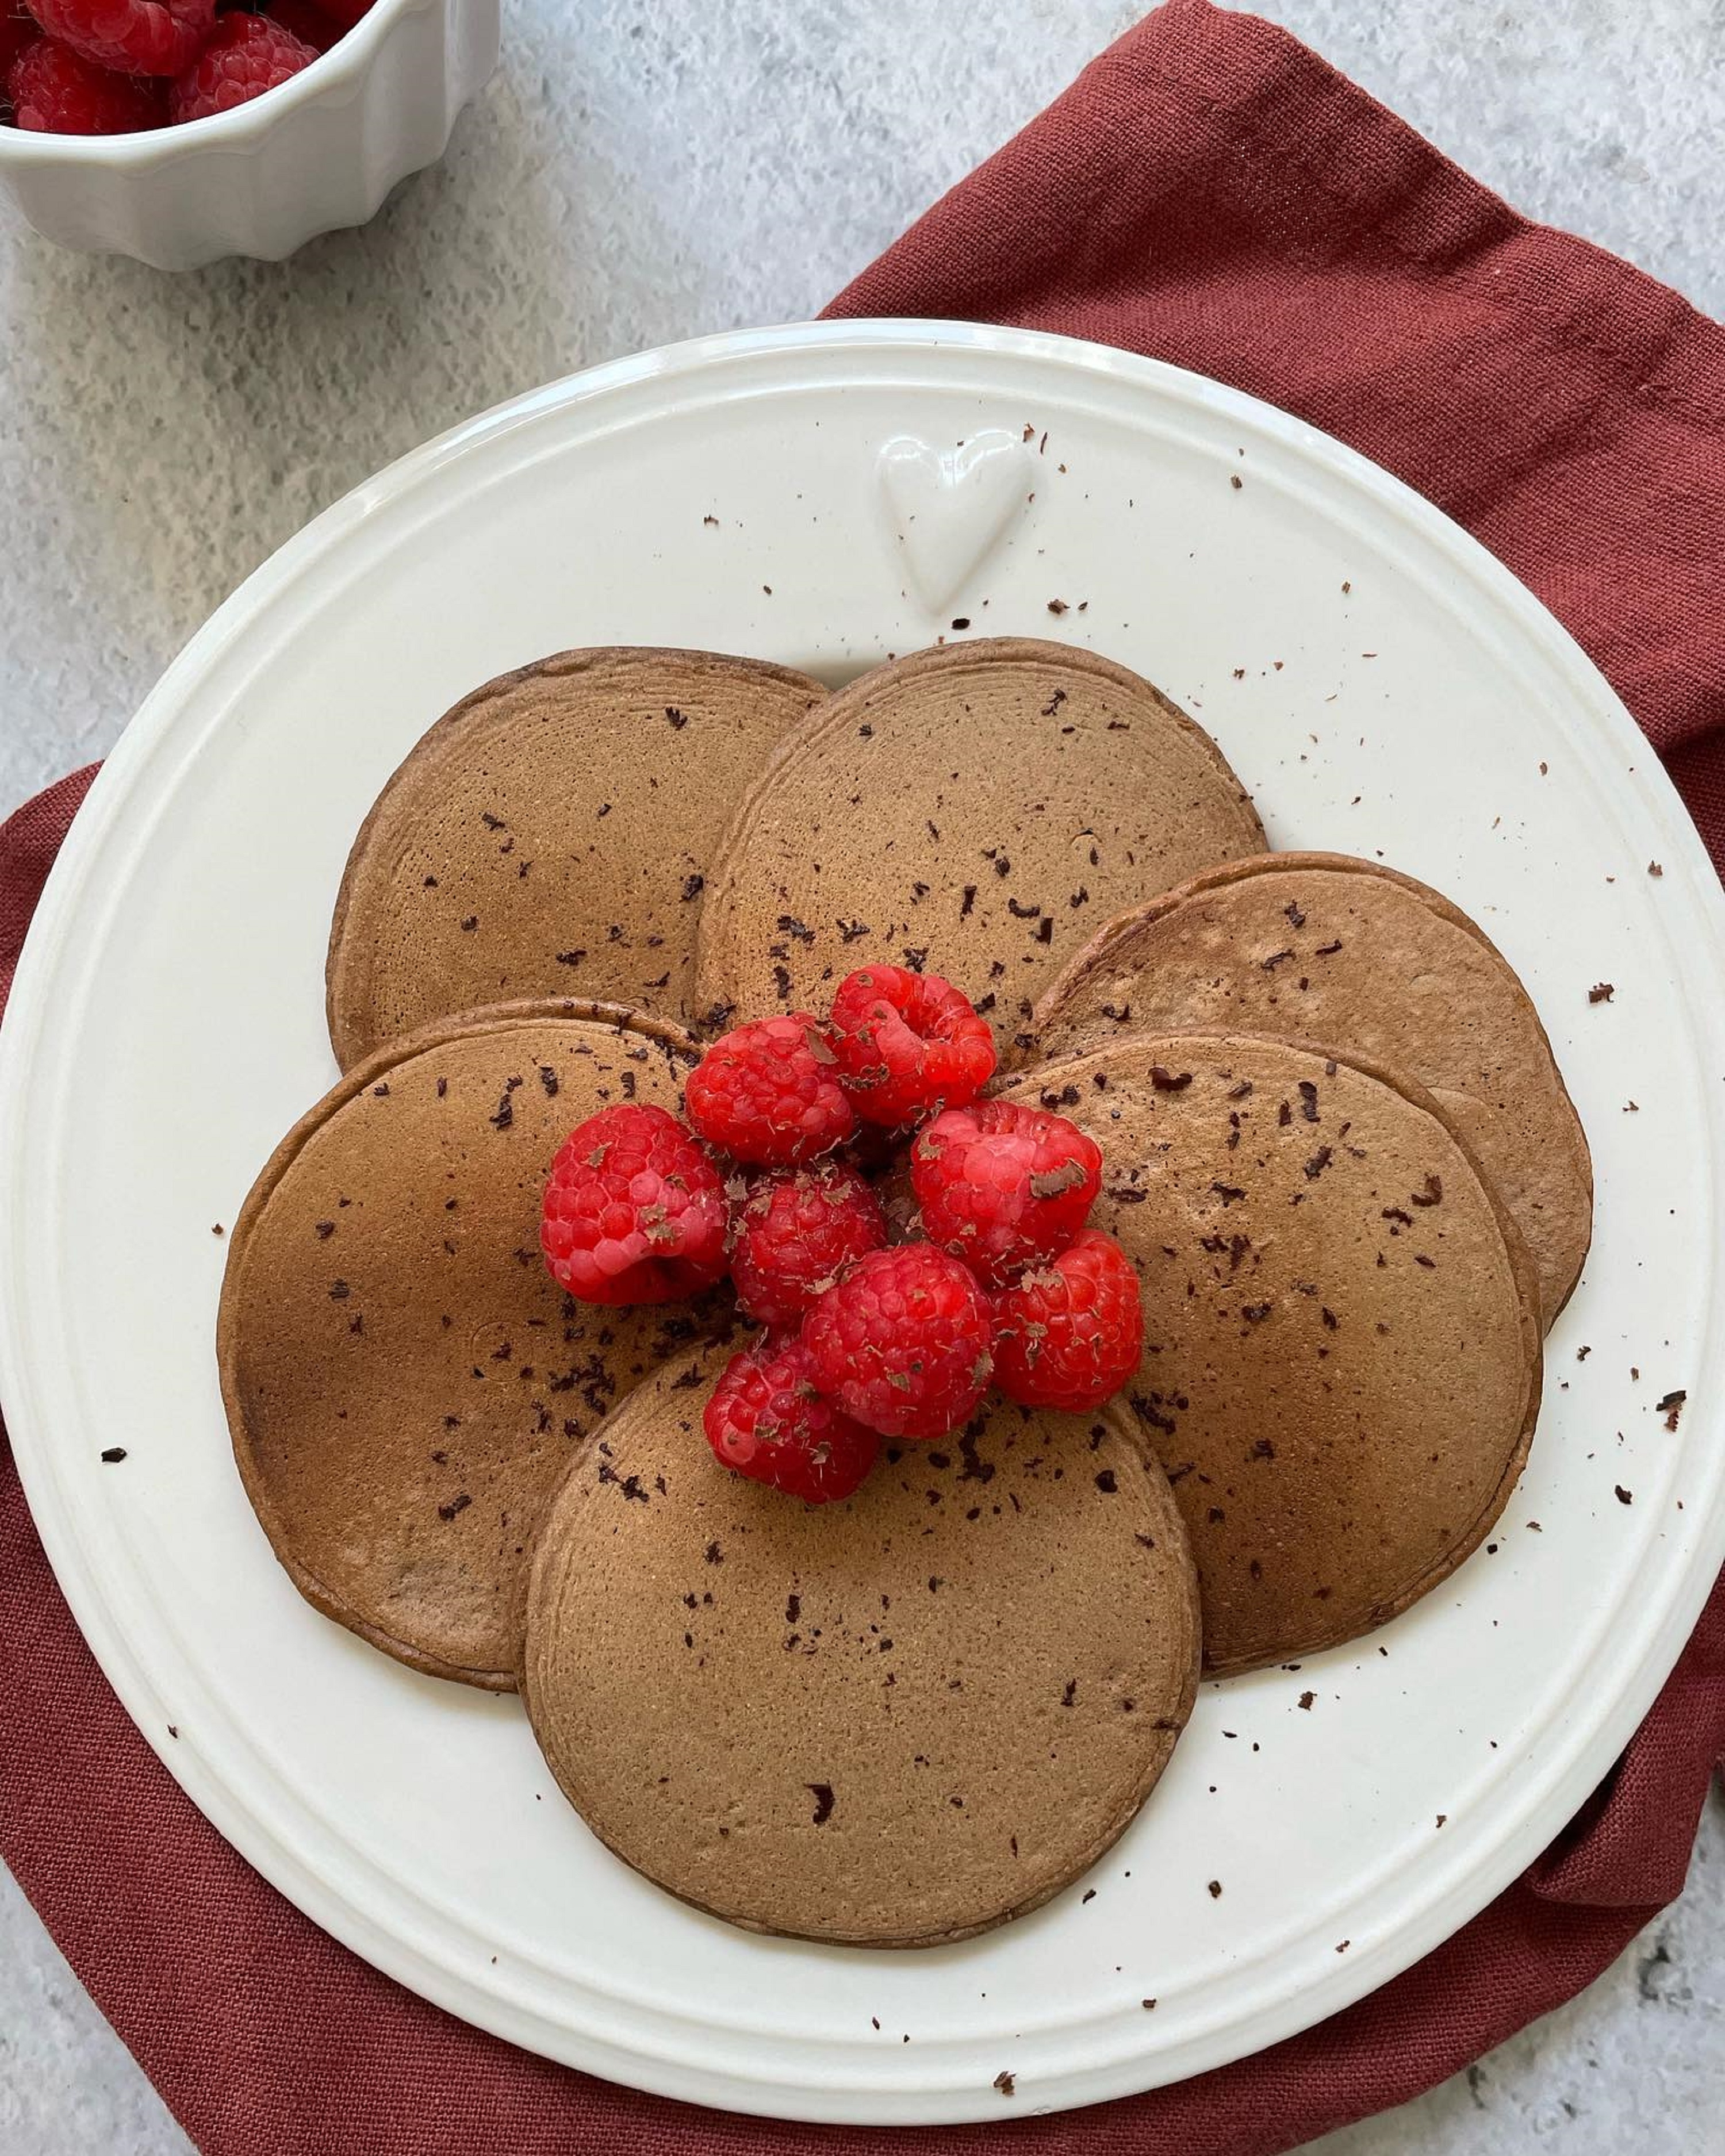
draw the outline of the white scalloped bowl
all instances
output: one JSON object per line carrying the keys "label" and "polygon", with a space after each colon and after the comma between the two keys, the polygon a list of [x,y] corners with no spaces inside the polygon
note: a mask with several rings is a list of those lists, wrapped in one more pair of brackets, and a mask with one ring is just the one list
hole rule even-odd
{"label": "white scalloped bowl", "polygon": [[46,238],[76,250],[124,254],[157,268],[187,270],[232,254],[280,260],[318,234],[367,222],[397,182],[441,157],[456,116],[494,71],[500,43],[500,0],[377,0],[370,13],[326,54],[289,82],[254,100],[208,119],[148,132],[106,136],[55,136],[0,126],[0,190],[24,220]]}

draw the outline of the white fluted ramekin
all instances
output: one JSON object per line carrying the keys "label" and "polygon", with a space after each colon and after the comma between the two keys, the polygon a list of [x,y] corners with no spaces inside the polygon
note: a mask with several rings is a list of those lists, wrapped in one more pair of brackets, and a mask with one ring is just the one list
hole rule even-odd
{"label": "white fluted ramekin", "polygon": [[398,182],[441,157],[456,116],[493,72],[500,44],[500,0],[378,0],[357,26],[297,76],[259,99],[212,117],[150,132],[106,137],[59,136],[0,126],[0,192],[40,234],[74,249],[123,254],[161,269],[186,270],[232,254],[280,260],[316,234],[368,221]]}

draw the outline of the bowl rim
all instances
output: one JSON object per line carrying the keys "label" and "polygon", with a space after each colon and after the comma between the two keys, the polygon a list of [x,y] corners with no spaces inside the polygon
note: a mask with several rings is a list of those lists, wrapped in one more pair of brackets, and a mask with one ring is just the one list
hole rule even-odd
{"label": "bowl rim", "polygon": [[258,139],[291,111],[321,99],[325,93],[355,85],[368,69],[388,28],[398,18],[439,5],[439,0],[374,0],[367,13],[331,47],[286,82],[247,102],[207,117],[121,134],[89,136],[37,131],[8,123],[0,126],[0,166],[17,169],[62,166],[144,171],[204,148],[222,149]]}

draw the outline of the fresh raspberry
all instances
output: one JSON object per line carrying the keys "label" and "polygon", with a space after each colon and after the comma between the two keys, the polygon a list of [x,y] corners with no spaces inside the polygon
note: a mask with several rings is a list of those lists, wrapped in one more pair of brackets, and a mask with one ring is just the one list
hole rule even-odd
{"label": "fresh raspberry", "polygon": [[[318,8],[341,33],[353,28],[371,10],[375,0],[316,0]],[[272,12],[280,13],[280,7],[272,7]]]}
{"label": "fresh raspberry", "polygon": [[845,1142],[855,1127],[855,1112],[840,1085],[834,1056],[815,1019],[797,1012],[747,1024],[723,1035],[710,1047],[686,1082],[686,1102],[690,1120],[709,1142],[753,1165],[788,1165],[808,1161]]}
{"label": "fresh raspberry", "polygon": [[1082,1226],[1099,1191],[1101,1152],[1093,1141],[1065,1117],[1014,1101],[993,1099],[944,1111],[921,1131],[911,1152],[912,1183],[927,1236],[963,1260],[988,1288],[1004,1288],[1028,1266],[1050,1259],[1066,1246]]}
{"label": "fresh raspberry", "polygon": [[152,130],[162,125],[165,116],[159,85],[112,73],[50,38],[39,38],[14,59],[7,81],[17,126],[33,131],[72,135],[111,135]]}
{"label": "fresh raspberry", "polygon": [[1027,1405],[1079,1412],[1098,1406],[1123,1387],[1137,1367],[1142,1352],[1143,1320],[1137,1276],[1120,1244],[1100,1230],[1084,1229],[1067,1249],[997,1298],[994,1376],[1007,1397]]}
{"label": "fresh raspberry", "polygon": [[217,0],[28,0],[29,8],[44,30],[99,66],[135,75],[175,76],[188,67],[208,38],[215,21]]}
{"label": "fresh raspberry", "polygon": [[541,1241],[551,1273],[578,1300],[609,1305],[655,1303],[688,1296],[713,1284],[723,1275],[726,1208],[723,1184],[715,1167],[685,1128],[663,1108],[643,1104],[613,1106],[585,1120],[567,1137],[552,1164],[543,1199]]}
{"label": "fresh raspberry", "polygon": [[728,1247],[732,1276],[742,1310],[762,1324],[794,1326],[852,1260],[886,1242],[886,1224],[875,1194],[854,1168],[828,1161],[808,1167],[770,1171],[754,1178],[733,1203]]}
{"label": "fresh raspberry", "polygon": [[916,974],[899,967],[877,965],[851,973],[839,984],[832,1006],[831,1037],[845,1089],[865,1120],[888,1127],[905,1125],[943,1106],[960,1105],[973,1099],[994,1070],[995,1050],[990,1029],[961,993],[939,976]]}
{"label": "fresh raspberry", "polygon": [[991,1313],[985,1297],[968,1268],[931,1244],[921,1243],[871,1252],[856,1261],[809,1314],[802,1328],[816,1385],[858,1420],[886,1435],[928,1440],[943,1435],[968,1418],[987,1385],[991,1367]]}
{"label": "fresh raspberry", "polygon": [[860,1486],[874,1464],[880,1444],[877,1433],[860,1425],[819,1394],[810,1378],[809,1353],[798,1338],[766,1337],[752,1349],[734,1355],[704,1409],[703,1424],[709,1443],[721,1462],[748,1477],[815,1504],[848,1497]]}
{"label": "fresh raspberry", "polygon": [[256,98],[288,81],[318,57],[316,51],[275,20],[264,16],[240,13],[225,16],[193,64],[170,85],[169,118],[177,123],[209,117]]}

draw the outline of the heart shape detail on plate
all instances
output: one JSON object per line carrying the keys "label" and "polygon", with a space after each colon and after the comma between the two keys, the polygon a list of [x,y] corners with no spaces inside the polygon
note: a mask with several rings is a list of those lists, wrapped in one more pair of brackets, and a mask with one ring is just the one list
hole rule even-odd
{"label": "heart shape detail on plate", "polygon": [[896,436],[882,445],[876,461],[894,536],[903,550],[911,583],[923,602],[933,611],[942,611],[997,542],[1013,516],[1028,503],[1024,446],[1020,437],[999,428],[982,430],[952,448],[940,450],[914,435]]}

